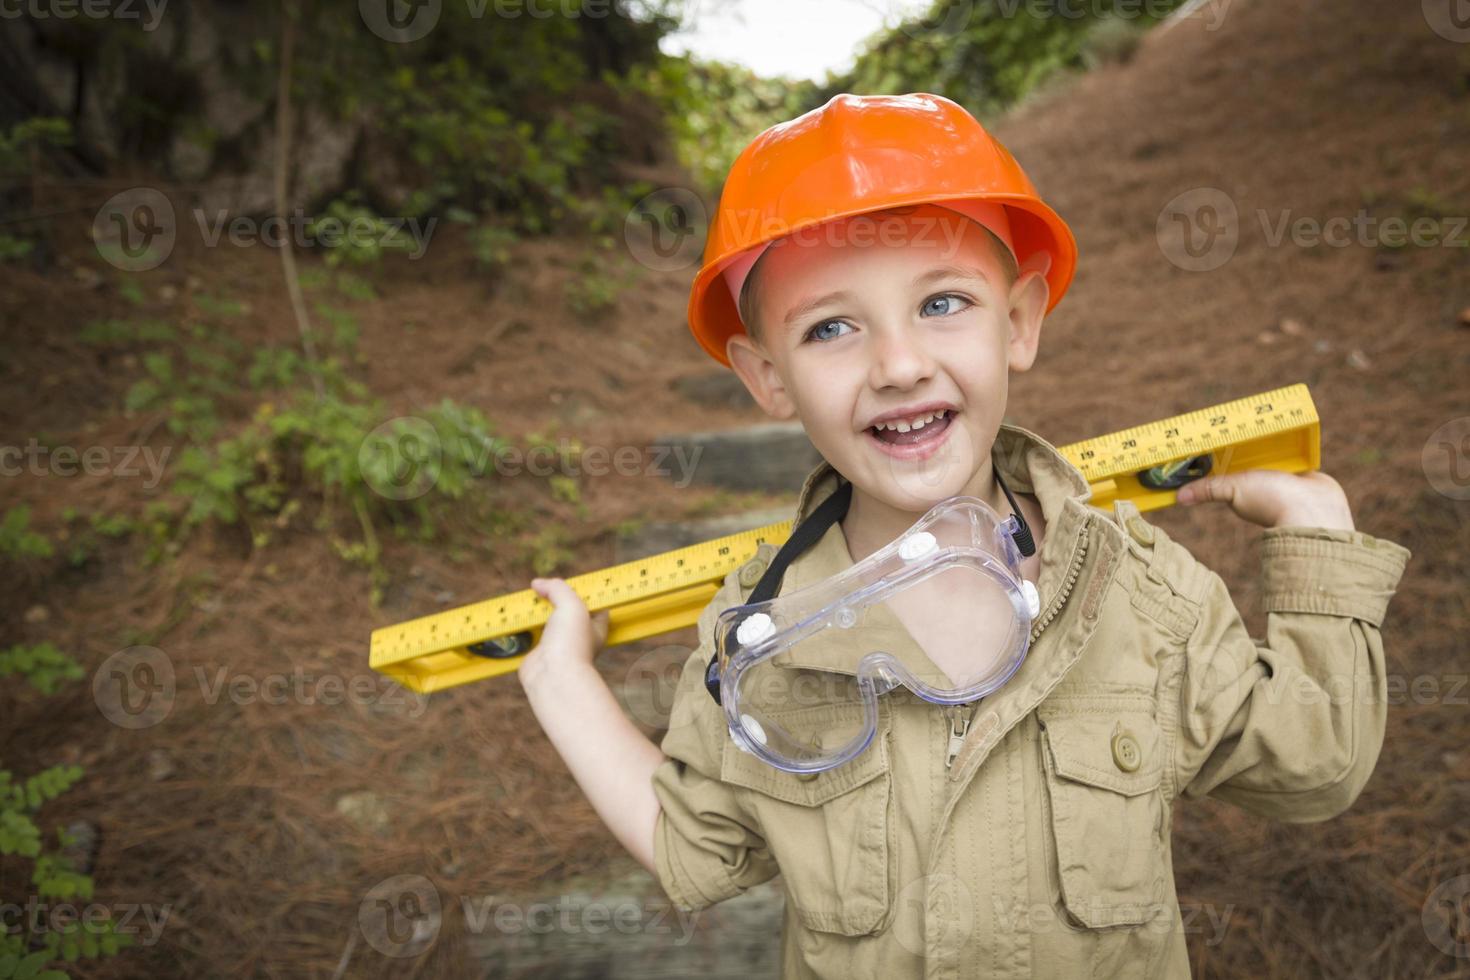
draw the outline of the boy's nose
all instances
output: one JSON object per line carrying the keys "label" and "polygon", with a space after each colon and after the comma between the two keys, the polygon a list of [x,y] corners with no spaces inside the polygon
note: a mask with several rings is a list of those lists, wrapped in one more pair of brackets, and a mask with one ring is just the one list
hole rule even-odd
{"label": "boy's nose", "polygon": [[872,347],[873,361],[870,374],[872,385],[876,388],[889,387],[908,388],[932,375],[935,370],[934,360],[911,330],[901,328],[875,331],[875,341]]}

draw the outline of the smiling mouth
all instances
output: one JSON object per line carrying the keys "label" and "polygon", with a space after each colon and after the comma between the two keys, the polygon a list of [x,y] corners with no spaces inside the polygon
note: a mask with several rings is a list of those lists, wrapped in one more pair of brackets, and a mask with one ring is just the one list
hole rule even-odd
{"label": "smiling mouth", "polygon": [[887,423],[881,426],[869,426],[866,432],[878,441],[891,446],[907,446],[923,444],[941,438],[951,423],[955,415],[954,410],[945,410],[935,414],[931,419],[915,424],[911,422]]}

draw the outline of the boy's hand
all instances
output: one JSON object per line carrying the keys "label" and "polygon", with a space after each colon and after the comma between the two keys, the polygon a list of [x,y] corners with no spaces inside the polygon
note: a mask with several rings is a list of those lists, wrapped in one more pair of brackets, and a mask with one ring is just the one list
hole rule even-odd
{"label": "boy's hand", "polygon": [[608,613],[605,609],[591,617],[580,596],[561,578],[533,578],[530,587],[554,606],[537,644],[525,657],[518,671],[524,687],[547,677],[555,676],[565,669],[589,665],[605,643],[608,631]]}
{"label": "boy's hand", "polygon": [[1317,470],[1297,474],[1265,469],[1251,469],[1238,472],[1201,478],[1180,488],[1177,499],[1183,505],[1211,502],[1225,502],[1241,518],[1265,527],[1274,527],[1288,525],[1355,530],[1346,495],[1336,480]]}

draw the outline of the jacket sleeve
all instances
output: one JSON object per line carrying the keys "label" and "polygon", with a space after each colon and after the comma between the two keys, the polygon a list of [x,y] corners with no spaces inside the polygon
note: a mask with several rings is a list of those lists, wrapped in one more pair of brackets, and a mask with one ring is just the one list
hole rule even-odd
{"label": "jacket sleeve", "polygon": [[1380,627],[1411,552],[1399,544],[1357,531],[1296,526],[1266,528],[1261,539],[1264,608],[1268,617],[1264,642],[1250,637],[1221,577],[1200,565],[1199,617],[1189,637],[1180,694],[1180,734],[1176,761],[1182,796],[1211,795],[1259,814],[1289,822],[1319,822],[1343,812],[1357,798],[1376,764],[1385,733],[1387,671]]}
{"label": "jacket sleeve", "polygon": [[705,690],[702,677],[712,648],[713,620],[724,607],[743,601],[734,572],[699,618],[699,646],[686,661],[673,700],[668,730],[660,746],[666,758],[653,773],[653,788],[661,806],[655,829],[654,856],[658,881],[672,902],[683,911],[699,911],[773,878],[779,870],[752,813],[742,805],[739,788],[720,782],[721,758],[728,736],[722,711]]}

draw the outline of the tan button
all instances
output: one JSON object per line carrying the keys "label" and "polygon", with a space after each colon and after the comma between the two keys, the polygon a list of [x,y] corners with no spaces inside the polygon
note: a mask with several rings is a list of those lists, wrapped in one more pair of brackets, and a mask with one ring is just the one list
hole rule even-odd
{"label": "tan button", "polygon": [[1154,529],[1139,517],[1133,516],[1126,520],[1126,525],[1131,536],[1137,543],[1146,547],[1152,546],[1155,539]]}
{"label": "tan button", "polygon": [[1119,732],[1113,736],[1111,744],[1113,760],[1120,770],[1130,772],[1136,771],[1141,765],[1141,751],[1134,737],[1126,732]]}
{"label": "tan button", "polygon": [[742,565],[739,572],[739,581],[742,586],[752,588],[758,584],[766,569],[766,563],[759,558],[755,558]]}
{"label": "tan button", "polygon": [[796,773],[796,778],[800,781],[805,782],[809,782],[819,777],[821,772]]}

